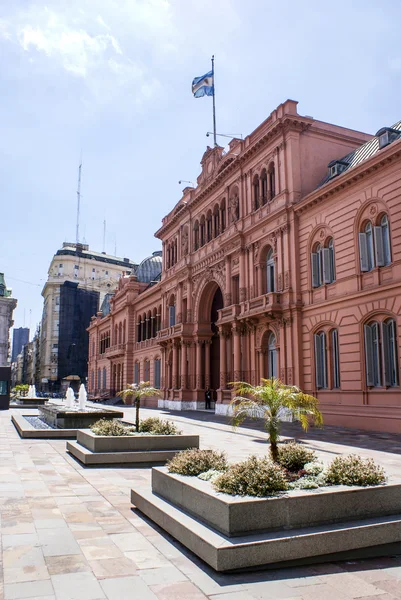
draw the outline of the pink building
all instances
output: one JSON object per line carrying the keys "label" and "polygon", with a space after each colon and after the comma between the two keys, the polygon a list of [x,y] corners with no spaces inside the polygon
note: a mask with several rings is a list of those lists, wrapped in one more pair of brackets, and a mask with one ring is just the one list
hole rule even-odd
{"label": "pink building", "polygon": [[163,390],[159,406],[178,409],[203,409],[206,387],[211,387],[216,413],[225,414],[232,395],[227,383],[241,378],[256,384],[260,378],[274,375],[319,397],[326,423],[388,431],[401,431],[401,403],[399,383],[399,338],[401,262],[400,208],[398,210],[401,124],[380,131],[375,137],[298,115],[295,101],[287,100],[244,140],[233,139],[226,154],[221,147],[208,148],[201,161],[202,170],[195,189],[186,187],[180,200],[164,220],[156,235],[163,242],[162,280],[146,287],[139,276],[124,277],[111,304],[111,315],[94,317],[90,329],[89,385],[92,393],[119,389],[128,382],[148,380]]}

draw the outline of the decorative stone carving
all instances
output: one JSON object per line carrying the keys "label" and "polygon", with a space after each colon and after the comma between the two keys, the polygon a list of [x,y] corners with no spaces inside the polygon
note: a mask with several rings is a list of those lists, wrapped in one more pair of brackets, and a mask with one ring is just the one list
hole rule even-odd
{"label": "decorative stone carving", "polygon": [[377,206],[376,204],[372,204],[369,210],[370,215],[374,216],[377,212],[378,208],[377,210]]}
{"label": "decorative stone carving", "polygon": [[259,242],[255,242],[254,245],[254,260],[257,261],[259,253]]}
{"label": "decorative stone carving", "polygon": [[287,289],[289,288],[289,271],[286,271],[285,273],[285,277],[284,288]]}
{"label": "decorative stone carving", "polygon": [[240,302],[245,302],[247,298],[247,288],[243,287],[239,289],[239,296]]}
{"label": "decorative stone carving", "polygon": [[321,237],[319,238],[323,240],[325,237],[326,236],[325,229],[321,229],[320,232],[319,236]]}
{"label": "decorative stone carving", "polygon": [[232,295],[231,293],[227,293],[224,295],[225,301],[225,306],[230,306],[232,303]]}
{"label": "decorative stone carving", "polygon": [[277,283],[278,283],[277,288],[278,288],[278,292],[281,292],[283,290],[283,286],[282,275],[281,273],[278,274]]}

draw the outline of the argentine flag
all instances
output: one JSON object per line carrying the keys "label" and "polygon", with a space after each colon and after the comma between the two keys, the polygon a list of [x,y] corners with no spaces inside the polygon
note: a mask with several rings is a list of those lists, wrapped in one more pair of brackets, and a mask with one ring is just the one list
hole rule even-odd
{"label": "argentine flag", "polygon": [[204,75],[200,77],[195,78],[192,83],[192,92],[195,98],[199,98],[205,96],[214,96],[214,82],[213,71],[210,71]]}

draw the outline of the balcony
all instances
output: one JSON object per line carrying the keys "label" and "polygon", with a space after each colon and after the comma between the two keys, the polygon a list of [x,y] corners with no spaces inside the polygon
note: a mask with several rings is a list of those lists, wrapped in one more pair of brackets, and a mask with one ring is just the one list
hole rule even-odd
{"label": "balcony", "polygon": [[106,358],[111,359],[125,354],[126,344],[118,344],[111,346],[105,350],[105,354]]}
{"label": "balcony", "polygon": [[222,309],[218,310],[219,317],[218,322],[220,324],[226,323],[234,321],[236,317],[240,315],[241,309],[241,305],[237,304],[232,304]]}
{"label": "balcony", "polygon": [[157,336],[152,338],[138,342],[136,342],[135,346],[136,350],[139,350],[155,346],[156,344],[157,346]]}
{"label": "balcony", "polygon": [[192,335],[193,331],[193,323],[179,323],[173,326],[165,328],[159,331],[157,335],[157,339],[159,342],[165,340],[172,338],[175,338],[183,336],[188,336]]}
{"label": "balcony", "polygon": [[268,312],[276,312],[282,310],[281,301],[281,294],[276,292],[271,292],[246,301],[242,305],[242,315],[250,316]]}

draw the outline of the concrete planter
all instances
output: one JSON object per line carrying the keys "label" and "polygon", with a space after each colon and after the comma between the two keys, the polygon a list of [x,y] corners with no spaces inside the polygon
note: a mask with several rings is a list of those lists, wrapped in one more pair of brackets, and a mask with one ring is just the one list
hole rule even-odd
{"label": "concrete planter", "polygon": [[122,463],[123,464],[135,464],[139,466],[162,464],[174,457],[176,453],[188,448],[199,448],[199,435],[143,435],[121,436],[99,436],[88,430],[79,430],[77,434],[77,442],[67,442],[67,450],[85,465],[101,465]]}
{"label": "concrete planter", "polygon": [[75,439],[77,434],[77,429],[49,429],[45,428],[41,429],[37,429],[26,420],[24,416],[38,416],[31,412],[29,415],[20,414],[12,415],[11,420],[15,427],[21,438],[42,439]]}
{"label": "concrete planter", "polygon": [[318,490],[307,490],[292,491],[281,497],[264,498],[236,497],[216,493],[210,483],[195,478],[169,474],[165,468],[152,469],[152,490],[131,490],[131,500],[135,506],[170,534],[218,571],[225,571],[263,566],[290,566],[298,564],[374,556],[381,556],[399,551],[401,547],[401,484],[363,488],[325,488]]}

